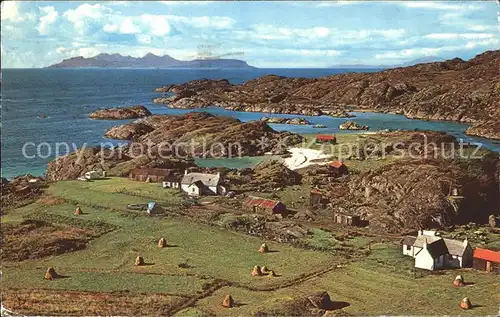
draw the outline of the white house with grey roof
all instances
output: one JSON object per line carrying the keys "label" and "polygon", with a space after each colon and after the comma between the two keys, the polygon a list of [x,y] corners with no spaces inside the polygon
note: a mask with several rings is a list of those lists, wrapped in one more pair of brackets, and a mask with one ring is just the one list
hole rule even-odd
{"label": "white house with grey roof", "polygon": [[433,270],[448,268],[457,268],[470,267],[472,263],[472,258],[473,250],[466,238],[464,241],[455,240],[439,237],[435,231],[422,231],[420,230],[417,237],[408,236],[402,239],[401,243],[403,248],[403,254],[414,257],[415,259],[415,267],[424,269]]}
{"label": "white house with grey roof", "polygon": [[215,174],[197,173],[188,173],[186,169],[184,176],[181,181],[181,190],[191,196],[212,195],[225,195],[227,191],[223,185],[222,187],[223,180],[220,173]]}

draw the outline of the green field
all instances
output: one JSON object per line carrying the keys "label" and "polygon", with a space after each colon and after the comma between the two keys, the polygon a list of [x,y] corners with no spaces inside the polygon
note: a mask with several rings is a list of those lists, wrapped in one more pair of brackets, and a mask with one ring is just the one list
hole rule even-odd
{"label": "green field", "polygon": [[[90,230],[94,236],[83,250],[16,262],[3,261],[2,293],[5,304],[11,310],[27,313],[93,314],[106,312],[110,314],[139,314],[143,306],[150,300],[154,308],[144,308],[150,314],[172,314],[180,311],[185,315],[192,315],[199,311],[222,315],[246,315],[268,309],[277,312],[286,310],[287,303],[296,297],[320,290],[328,290],[333,300],[350,303],[344,310],[354,314],[440,314],[444,313],[474,315],[494,314],[498,308],[498,281],[492,276],[469,270],[460,271],[472,285],[458,289],[450,287],[457,270],[440,275],[431,275],[413,279],[411,258],[400,255],[398,246],[386,243],[377,245],[370,256],[358,262],[347,261],[347,266],[337,267],[338,263],[346,263],[346,259],[335,255],[331,251],[341,247],[366,250],[371,240],[363,236],[342,242],[336,233],[314,229],[306,242],[306,246],[326,251],[315,251],[267,241],[273,253],[261,254],[256,251],[264,240],[239,233],[190,221],[179,217],[151,217],[143,212],[127,210],[126,204],[158,201],[166,210],[178,208],[184,198],[178,191],[162,189],[159,184],[141,183],[119,178],[111,178],[92,182],[66,181],[51,184],[47,192],[48,196],[34,203],[9,212],[2,220],[4,226],[17,226],[26,218],[54,224],[51,240],[45,246],[59,238],[59,225]],[[276,271],[277,277],[252,277],[250,273],[254,265],[264,265]],[[469,296],[473,304],[480,305],[470,311],[459,312],[458,303],[463,296]],[[225,294],[232,294],[238,305],[234,309],[223,309],[220,304]],[[54,267],[62,277],[49,282],[43,279],[46,267]],[[29,232],[18,240],[28,247],[44,246],[40,241],[29,241]],[[56,295],[67,292],[83,292],[66,301],[56,301]],[[134,267],[134,260],[139,255],[145,258],[146,266]],[[160,237],[167,238],[168,247],[161,249],[156,246]],[[113,298],[107,306],[97,303],[102,296]],[[83,209],[83,215],[73,215],[77,204]],[[139,305],[141,297],[145,302]]]}

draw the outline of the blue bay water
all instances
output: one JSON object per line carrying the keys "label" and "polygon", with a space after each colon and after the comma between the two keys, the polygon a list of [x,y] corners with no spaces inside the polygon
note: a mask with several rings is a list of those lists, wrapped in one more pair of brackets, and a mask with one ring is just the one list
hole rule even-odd
{"label": "blue bay water", "polygon": [[[152,91],[159,86],[203,78],[220,79],[225,78],[235,84],[268,74],[273,74],[294,77],[320,77],[351,71],[344,69],[206,69],[202,70],[188,69],[3,69],[2,74],[2,142],[1,146],[2,176],[7,177],[28,173],[39,175],[44,173],[47,162],[55,158],[54,148],[56,143],[65,142],[80,147],[85,144],[89,146],[112,141],[103,137],[104,130],[127,121],[111,121],[91,120],[86,117],[89,113],[102,108],[140,104],[147,106],[155,114],[181,114],[190,110],[169,109],[163,105],[152,104],[151,100],[159,94]],[[500,152],[500,144],[489,140],[469,137],[463,134],[468,125],[449,122],[410,120],[402,116],[371,113],[355,113],[355,120],[361,124],[370,126],[371,130],[388,129],[424,129],[446,131],[469,142],[480,142],[492,149]],[[305,117],[314,124],[325,124],[327,129],[316,129],[311,126],[271,125],[275,130],[286,130],[298,133],[338,133],[338,125],[347,119],[323,117]],[[208,108],[201,110],[216,114],[233,116],[243,121],[258,120],[264,115],[260,113],[235,112],[219,108]],[[47,153],[47,146],[41,147],[42,153],[45,157],[26,158],[23,154],[23,145],[30,143],[38,145],[46,141],[53,149],[52,153]],[[37,152],[33,145],[27,145],[26,154],[30,156]],[[269,115],[281,117],[296,117],[293,115]],[[67,149],[61,147],[61,153]]]}

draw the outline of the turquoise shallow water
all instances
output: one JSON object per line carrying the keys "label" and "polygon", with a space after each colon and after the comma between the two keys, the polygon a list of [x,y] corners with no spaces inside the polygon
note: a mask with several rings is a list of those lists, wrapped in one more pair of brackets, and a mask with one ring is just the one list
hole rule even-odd
{"label": "turquoise shallow water", "polygon": [[[169,109],[162,105],[152,104],[151,99],[159,95],[153,92],[154,88],[173,83],[180,83],[195,79],[206,78],[218,79],[226,78],[233,83],[237,83],[268,74],[274,74],[286,76],[319,77],[351,71],[344,69],[234,69],[204,70],[104,69],[3,69],[2,74],[2,132],[1,157],[3,178],[28,173],[43,175],[47,162],[56,157],[55,146],[56,142],[66,142],[72,147],[98,145],[102,142],[117,143],[103,137],[106,128],[129,121],[109,121],[91,120],[86,117],[90,112],[103,108],[141,104],[146,105],[154,114],[182,114],[188,110]],[[500,151],[500,144],[485,139],[468,137],[464,133],[466,125],[448,122],[409,120],[402,116],[370,113],[355,113],[357,122],[370,126],[372,130],[387,129],[403,129],[407,130],[420,129],[446,131],[468,142],[479,142],[489,148]],[[275,130],[287,130],[297,133],[338,133],[338,125],[347,119],[324,117],[305,117],[314,124],[325,124],[327,129],[316,129],[311,126],[271,125]],[[219,108],[200,109],[215,114],[234,116],[242,121],[257,120],[263,116],[296,117],[292,115],[275,115],[229,111]],[[41,146],[41,156],[27,158],[23,153],[23,145],[27,155],[32,156],[36,151],[36,147],[45,142],[52,147],[51,153],[47,153],[47,146]],[[47,118],[39,118],[43,114]]]}

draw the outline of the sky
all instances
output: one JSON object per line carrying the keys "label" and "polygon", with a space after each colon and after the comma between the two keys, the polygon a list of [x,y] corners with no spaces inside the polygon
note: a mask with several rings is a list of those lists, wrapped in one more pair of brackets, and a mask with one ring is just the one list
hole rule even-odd
{"label": "sky", "polygon": [[338,65],[393,65],[427,57],[470,59],[483,51],[500,49],[500,4],[494,1],[318,1],[277,2],[271,1],[155,1],[135,2],[119,1],[96,2],[76,1],[1,1],[1,62],[3,68],[33,68],[44,67],[74,56],[90,57],[102,53],[116,53],[138,57],[150,52],[160,56],[166,54],[181,60],[195,59],[202,54],[220,55],[227,54],[225,58],[243,59],[253,66],[267,68],[331,67]]}

